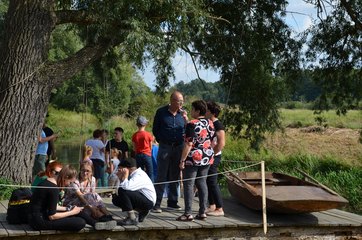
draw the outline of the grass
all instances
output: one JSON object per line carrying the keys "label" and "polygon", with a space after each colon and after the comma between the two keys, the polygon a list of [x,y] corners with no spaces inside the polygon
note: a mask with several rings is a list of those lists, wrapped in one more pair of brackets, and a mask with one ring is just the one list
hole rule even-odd
{"label": "grass", "polygon": [[54,132],[58,134],[62,142],[67,142],[77,141],[84,136],[92,136],[93,130],[101,127],[98,119],[94,115],[87,113],[78,113],[70,111],[60,109],[56,109],[50,106],[48,110],[49,116],[47,119],[47,124],[52,128]]}
{"label": "grass", "polygon": [[[324,123],[331,127],[339,128],[362,129],[362,110],[351,110],[345,115],[338,116],[334,111],[323,112],[320,116],[325,121]],[[315,118],[319,115],[314,115],[312,110],[300,109],[292,109],[294,110],[286,109],[282,109],[280,110],[283,126],[312,126],[317,124]]]}

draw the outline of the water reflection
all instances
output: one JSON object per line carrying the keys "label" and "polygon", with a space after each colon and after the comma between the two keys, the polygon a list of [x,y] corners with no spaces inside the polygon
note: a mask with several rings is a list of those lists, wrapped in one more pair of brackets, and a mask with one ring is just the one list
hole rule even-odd
{"label": "water reflection", "polygon": [[64,164],[70,164],[79,165],[79,161],[81,158],[81,147],[79,144],[69,143],[62,143],[57,141],[55,144],[56,144],[56,151],[58,160]]}

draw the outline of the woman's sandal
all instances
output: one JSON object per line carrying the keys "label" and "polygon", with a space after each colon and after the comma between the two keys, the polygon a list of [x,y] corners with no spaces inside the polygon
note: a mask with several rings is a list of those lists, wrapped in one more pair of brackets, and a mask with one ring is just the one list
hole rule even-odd
{"label": "woman's sandal", "polygon": [[193,221],[194,219],[192,215],[188,214],[184,214],[175,219],[178,221]]}
{"label": "woman's sandal", "polygon": [[197,214],[195,217],[195,219],[200,220],[206,220],[207,217],[206,214]]}

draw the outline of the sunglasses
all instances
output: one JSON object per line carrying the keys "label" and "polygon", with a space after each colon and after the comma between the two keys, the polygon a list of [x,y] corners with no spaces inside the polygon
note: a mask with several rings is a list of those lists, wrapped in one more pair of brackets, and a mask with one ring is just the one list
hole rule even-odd
{"label": "sunglasses", "polygon": [[58,176],[60,172],[61,171],[57,171],[53,170],[53,174],[56,176]]}

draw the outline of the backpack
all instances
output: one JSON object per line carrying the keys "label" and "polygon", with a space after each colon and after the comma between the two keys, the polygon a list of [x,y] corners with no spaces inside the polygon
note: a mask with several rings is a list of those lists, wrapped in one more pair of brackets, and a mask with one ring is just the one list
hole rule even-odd
{"label": "backpack", "polygon": [[28,216],[30,205],[30,201],[32,193],[30,189],[28,188],[20,188],[13,190],[8,204],[7,215],[6,219],[9,224],[21,224],[28,223]]}

